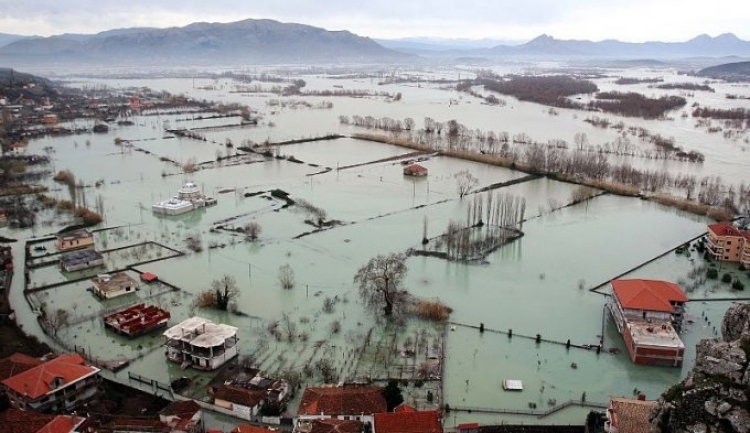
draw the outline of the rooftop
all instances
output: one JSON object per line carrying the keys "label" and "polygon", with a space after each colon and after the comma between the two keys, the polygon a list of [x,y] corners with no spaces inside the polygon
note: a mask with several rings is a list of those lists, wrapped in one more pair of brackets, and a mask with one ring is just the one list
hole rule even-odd
{"label": "rooftop", "polygon": [[613,426],[617,427],[619,433],[648,433],[650,425],[649,422],[649,414],[655,403],[654,401],[644,401],[632,399],[620,398],[612,398],[610,404]]}
{"label": "rooftop", "polygon": [[185,401],[174,401],[170,403],[159,412],[160,415],[165,416],[179,416],[182,418],[188,418],[192,417],[195,413],[201,410],[201,408],[195,401],[191,400],[187,400]]}
{"label": "rooftop", "polygon": [[56,236],[60,239],[68,240],[72,240],[91,237],[94,235],[87,230],[83,229],[79,229],[81,230],[76,230],[64,233],[60,233]]}
{"label": "rooftop", "polygon": [[92,279],[92,281],[99,291],[108,292],[118,291],[125,287],[132,286],[133,284],[137,285],[137,281],[124,272],[119,272],[114,274],[102,274]]}
{"label": "rooftop", "polygon": [[227,401],[249,407],[253,407],[259,404],[266,396],[267,392],[260,390],[250,390],[238,387],[224,385],[217,389],[214,394],[214,398]]}
{"label": "rooftop", "polygon": [[364,428],[362,422],[354,420],[324,419],[320,420],[315,420],[311,422],[309,433],[358,433],[362,432]]}
{"label": "rooftop", "polygon": [[430,411],[409,411],[378,413],[374,414],[374,430],[379,433],[442,433],[443,429],[437,411],[432,410]]}
{"label": "rooftop", "polygon": [[55,415],[42,414],[31,411],[25,411],[11,408],[0,413],[0,423],[3,427],[4,431],[10,431],[16,433],[36,433],[50,423],[55,419]]}
{"label": "rooftop", "polygon": [[82,379],[88,376],[94,375],[100,371],[98,368],[86,365],[84,359],[78,354],[65,354],[57,357],[38,366],[23,372],[1,382],[8,388],[21,395],[27,395],[29,399],[34,400],[54,390],[53,383],[57,378],[62,380],[62,387]]}
{"label": "rooftop", "polygon": [[656,280],[634,279],[620,279],[611,281],[614,295],[619,301],[623,308],[632,309],[673,313],[675,312],[672,302],[686,302],[688,299],[678,285],[670,282]]}
{"label": "rooftop", "polygon": [[0,360],[0,380],[4,380],[42,364],[43,361],[20,353],[16,353],[8,357]]}
{"label": "rooftop", "polygon": [[635,344],[640,345],[679,348],[684,348],[684,345],[674,328],[669,324],[662,324],[656,325],[648,323],[632,322],[627,322],[627,329],[629,330]]}
{"label": "rooftop", "polygon": [[268,433],[274,430],[268,428],[256,426],[248,424],[238,424],[235,428],[231,430],[231,433]]}
{"label": "rooftop", "polygon": [[317,415],[323,413],[327,415],[368,414],[387,412],[387,405],[382,393],[382,388],[374,387],[318,387],[316,388],[306,388],[302,397],[298,413],[300,415]]}
{"label": "rooftop", "polygon": [[97,251],[93,249],[85,249],[63,254],[61,261],[70,265],[79,262],[92,261],[102,259],[102,254]]}
{"label": "rooftop", "polygon": [[191,345],[201,347],[214,347],[221,344],[227,339],[235,336],[238,328],[236,327],[224,324],[214,324],[210,320],[196,316],[194,316],[166,330],[163,334],[167,339],[180,339],[185,341],[189,341]]}
{"label": "rooftop", "polygon": [[746,239],[750,240],[750,232],[741,230],[736,227],[728,222],[721,222],[714,224],[708,225],[708,229],[716,235],[719,236],[723,236],[742,237]]}

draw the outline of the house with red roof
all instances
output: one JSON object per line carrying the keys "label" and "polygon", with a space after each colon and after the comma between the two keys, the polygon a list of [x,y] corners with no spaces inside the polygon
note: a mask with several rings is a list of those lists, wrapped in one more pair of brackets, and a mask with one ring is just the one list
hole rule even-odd
{"label": "house with red roof", "polygon": [[443,431],[439,413],[435,410],[423,411],[418,411],[412,406],[401,404],[394,409],[394,412],[387,412],[374,414],[374,420],[373,433],[442,433]]}
{"label": "house with red roof", "polygon": [[235,428],[231,430],[231,433],[267,433],[276,432],[276,430],[270,428],[251,425],[249,424],[238,424]]}
{"label": "house with red roof", "polygon": [[0,359],[0,381],[2,381],[30,369],[40,365],[45,361],[20,353],[15,353],[7,358]]}
{"label": "house with red roof", "polygon": [[11,408],[0,413],[0,430],[16,433],[58,433],[87,432],[89,427],[93,425],[93,421],[86,417],[71,415],[59,415],[43,414],[32,411],[25,411]]}
{"label": "house with red roof", "polygon": [[734,262],[739,262],[746,266],[750,266],[750,232],[739,229],[727,221],[709,225],[706,241],[707,252],[716,260]]}
{"label": "house with red roof", "polygon": [[22,372],[2,381],[12,407],[19,409],[32,410],[39,412],[70,411],[95,397],[99,391],[100,379],[99,375],[100,369],[86,364],[84,359],[78,354],[67,354],[58,357]]}
{"label": "house with red roof", "polygon": [[403,169],[403,174],[409,176],[413,176],[422,177],[428,175],[428,169],[422,165],[416,164],[411,164]]}
{"label": "house with red roof", "polygon": [[677,284],[665,281],[638,279],[621,279],[611,281],[612,293],[612,301],[607,305],[610,311],[632,360],[638,364],[681,366],[684,354],[684,346],[678,334],[684,313],[684,306],[688,299]]}
{"label": "house with red roof", "polygon": [[298,411],[298,417],[296,429],[309,429],[313,420],[335,419],[347,421],[351,420],[373,425],[373,414],[387,412],[387,404],[380,387],[368,387],[352,386],[334,387],[308,387],[304,391]]}
{"label": "house with red roof", "polygon": [[364,425],[361,421],[353,420],[332,419],[316,419],[298,426],[295,430],[298,433],[361,433],[366,431]]}
{"label": "house with red roof", "polygon": [[198,433],[203,431],[202,420],[202,408],[194,400],[186,400],[184,401],[173,401],[165,407],[159,412],[159,419],[161,423],[169,427],[171,433]]}

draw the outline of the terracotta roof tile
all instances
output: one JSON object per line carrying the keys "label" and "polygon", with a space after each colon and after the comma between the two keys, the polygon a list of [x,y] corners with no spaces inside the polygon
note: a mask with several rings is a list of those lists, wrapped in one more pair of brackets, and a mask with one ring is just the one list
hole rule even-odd
{"label": "terracotta roof tile", "polygon": [[669,302],[686,302],[688,299],[678,285],[670,282],[654,280],[634,279],[611,280],[612,289],[615,295],[624,308],[633,309],[674,313],[674,309]]}
{"label": "terracotta roof tile", "polygon": [[230,433],[268,433],[272,431],[271,429],[263,427],[255,426],[248,424],[240,424],[234,428]]}
{"label": "terracotta roof tile", "polygon": [[253,407],[259,404],[266,396],[267,391],[257,391],[231,386],[225,386],[220,387],[215,391],[214,398],[227,401],[249,407]]}
{"label": "terracotta roof tile", "polygon": [[363,423],[359,421],[353,420],[325,419],[312,421],[310,433],[359,433],[363,431]]}
{"label": "terracotta roof tile", "polygon": [[37,433],[69,433],[85,419],[81,417],[76,417],[68,415],[57,415],[52,421],[36,432]]}
{"label": "terracotta roof tile", "polygon": [[4,380],[25,371],[42,364],[44,362],[39,359],[35,358],[20,353],[16,353],[8,357],[0,360],[0,380]]}
{"label": "terracotta roof tile", "polygon": [[611,399],[611,408],[613,412],[613,426],[618,428],[618,433],[648,433],[650,425],[649,422],[649,414],[655,403],[654,401],[643,401],[631,399],[617,398]]}
{"label": "terracotta roof tile", "polygon": [[442,433],[443,429],[439,418],[438,411],[418,411],[408,412],[376,413],[374,416],[374,430],[378,433]]}
{"label": "terracotta roof tile", "polygon": [[298,412],[301,415],[314,415],[322,413],[329,415],[349,415],[378,413],[387,411],[387,405],[382,393],[382,388],[372,387],[320,387],[318,388],[306,388],[302,398]]}
{"label": "terracotta roof tile", "polygon": [[717,236],[724,236],[741,237],[750,240],[750,232],[741,230],[736,227],[728,222],[722,222],[714,224],[708,225],[708,229],[712,232]]}
{"label": "terracotta roof tile", "polygon": [[185,401],[174,401],[170,403],[159,412],[160,415],[167,416],[181,415],[182,418],[188,418],[192,417],[195,413],[199,411],[201,408],[195,401],[191,400],[187,400]]}
{"label": "terracotta roof tile", "polygon": [[36,433],[55,418],[55,415],[47,415],[29,411],[23,411],[12,408],[0,413],[0,425],[3,431],[18,433]]}
{"label": "terracotta roof tile", "polygon": [[30,400],[35,400],[53,390],[52,385],[55,378],[62,378],[62,387],[90,375],[98,373],[98,368],[86,365],[84,359],[78,354],[69,354],[60,356],[28,370],[2,381],[5,386],[17,393],[21,395],[26,394]]}
{"label": "terracotta roof tile", "polygon": [[401,404],[395,407],[393,411],[394,412],[416,412],[416,408],[405,403],[401,403]]}

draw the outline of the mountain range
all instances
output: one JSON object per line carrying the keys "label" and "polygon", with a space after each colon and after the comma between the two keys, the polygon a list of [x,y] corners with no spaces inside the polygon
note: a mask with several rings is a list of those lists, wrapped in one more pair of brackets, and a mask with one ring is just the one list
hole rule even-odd
{"label": "mountain range", "polygon": [[713,37],[701,35],[684,42],[653,42],[635,43],[607,40],[597,42],[582,40],[561,40],[545,34],[523,44],[499,44],[492,46],[493,40],[479,40],[409,38],[397,40],[374,40],[345,31],[331,31],[306,25],[265,20],[248,20],[229,23],[195,23],[182,27],[162,28],[131,28],[111,30],[95,34],[65,34],[48,37],[27,37],[16,35],[0,34],[0,64],[11,66],[100,65],[110,66],[245,65],[255,64],[352,63],[412,63],[423,57],[438,57],[448,61],[463,58],[494,60],[501,59],[594,59],[603,60],[626,59],[676,59],[696,57],[723,57],[750,58],[750,43],[728,33]]}

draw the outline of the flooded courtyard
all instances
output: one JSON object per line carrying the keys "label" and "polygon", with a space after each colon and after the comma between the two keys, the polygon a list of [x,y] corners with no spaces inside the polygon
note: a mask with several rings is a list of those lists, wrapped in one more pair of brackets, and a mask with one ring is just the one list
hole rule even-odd
{"label": "flooded courtyard", "polygon": [[[587,114],[569,109],[551,117],[542,106],[510,99],[506,107],[493,107],[435,85],[378,85],[377,81],[304,76],[310,89],[351,88],[403,94],[402,102],[383,98],[305,97],[313,106],[327,99],[333,108],[287,108],[268,102],[284,98],[268,94],[231,93],[236,83],[229,79],[76,79],[71,85],[145,86],[201,99],[247,104],[262,116],[258,126],[240,125],[239,118],[201,119],[190,113],[133,116],[134,125],[111,127],[108,133],[36,139],[29,144],[28,153],[50,154],[54,172],[67,168],[83,181],[88,202],[101,201],[104,221],[95,232],[96,248],[103,254],[107,270],[124,270],[136,278],[143,272],[155,273],[164,284],[142,285],[138,292],[106,301],[91,295],[89,279],[105,269],[63,273],[56,265],[51,239],[33,244],[47,249],[31,252],[28,287],[18,272],[10,296],[24,330],[44,337],[34,314],[43,304],[70,312],[70,322],[56,332],[55,345],[84,352],[97,362],[128,364],[108,377],[130,384],[135,376],[167,385],[186,376],[192,380],[184,395],[208,401],[205,388],[212,375],[167,362],[160,333],[128,339],[105,329],[100,316],[140,301],[158,305],[171,313],[170,326],[194,315],[238,327],[240,359],[272,375],[300,374],[302,385],[399,378],[406,400],[422,409],[449,404],[445,426],[466,422],[581,423],[590,408],[572,405],[545,415],[541,413],[573,401],[605,404],[610,396],[658,395],[690,370],[698,339],[713,337],[726,307],[743,293],[689,276],[703,258],[670,253],[673,249],[705,232],[709,220],[648,201],[604,194],[565,208],[578,186],[545,178],[524,179],[525,173],[487,164],[434,155],[420,163],[430,170],[426,179],[403,176],[401,161],[410,157],[411,149],[349,138],[358,128],[338,122],[341,114],[457,120],[473,128],[530,134],[534,139],[570,138],[584,130],[593,143],[614,140],[617,131],[597,129],[581,120]],[[519,180],[490,192],[526,198],[524,236],[490,253],[480,265],[428,257],[409,257],[405,289],[421,299],[440,300],[453,310],[448,324],[411,317],[388,321],[362,303],[352,278],[360,267],[377,254],[401,253],[421,246],[422,239],[440,236],[451,220],[464,221],[476,193],[459,198],[454,174],[466,170],[478,179],[477,188]],[[686,361],[682,368],[636,367],[630,360],[612,321],[603,313],[607,297],[590,290],[624,274],[630,277],[671,280],[690,287],[685,331]],[[632,157],[632,166],[664,168],[667,172],[717,176],[734,183],[749,182],[746,141],[709,134],[676,115],[674,120],[653,121],[623,120],[675,138],[680,146],[707,154],[703,164]],[[152,214],[150,205],[171,197],[189,180],[219,204],[174,217]],[[225,274],[235,278],[241,291],[234,311],[194,308],[195,298]],[[5,237],[40,240],[69,225],[69,217],[50,210],[39,213],[34,229],[0,229]],[[250,153],[236,158],[243,143],[273,143],[340,133],[344,138],[271,146],[276,158]],[[315,227],[309,209],[288,205],[270,192],[279,189],[324,211],[332,226]],[[166,133],[165,124],[199,131],[205,141]],[[284,264],[294,271],[294,288],[283,289],[277,275]],[[68,190],[48,178],[49,195],[67,200]],[[254,241],[238,230],[252,221],[263,229]],[[503,379],[522,379],[524,392],[503,391]],[[569,340],[576,346],[596,345],[603,337],[606,352],[555,344]],[[750,89],[719,84],[726,92],[750,94]],[[187,238],[200,239],[201,252],[188,249]],[[193,161],[200,169],[185,174],[184,163]],[[23,241],[14,245],[16,257],[23,256]],[[716,94],[699,101],[712,106]],[[601,88],[613,85],[600,78]],[[669,253],[641,268],[644,262]]]}

